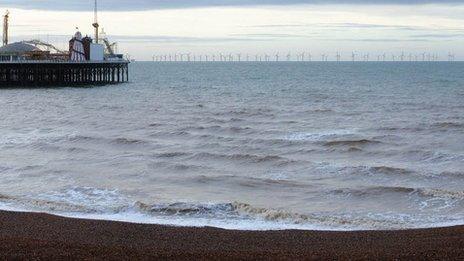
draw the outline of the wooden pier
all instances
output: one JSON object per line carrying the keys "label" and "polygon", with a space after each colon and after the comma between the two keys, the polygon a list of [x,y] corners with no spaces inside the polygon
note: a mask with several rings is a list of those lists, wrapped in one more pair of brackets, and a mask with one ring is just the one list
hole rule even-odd
{"label": "wooden pier", "polygon": [[124,60],[124,61],[81,62],[38,61],[0,62],[0,88],[17,87],[28,87],[43,86],[54,87],[71,86],[98,85],[122,83],[129,81],[129,70],[128,66],[129,62]]}

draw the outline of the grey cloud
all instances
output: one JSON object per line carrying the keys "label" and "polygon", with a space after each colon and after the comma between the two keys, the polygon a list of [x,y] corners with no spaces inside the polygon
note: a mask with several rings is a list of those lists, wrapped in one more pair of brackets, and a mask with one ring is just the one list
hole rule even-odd
{"label": "grey cloud", "polygon": [[275,38],[298,38],[307,37],[306,35],[290,34],[269,33],[242,33],[240,34],[231,34],[231,36],[247,37],[256,38],[266,38],[270,39]]}
{"label": "grey cloud", "polygon": [[312,28],[327,28],[338,29],[336,28],[343,29],[387,29],[402,30],[411,31],[426,30],[431,28],[429,28],[416,26],[396,25],[372,24],[364,23],[317,23],[313,24],[284,24],[280,25],[276,24],[262,25],[247,26],[247,27],[260,28],[299,28],[303,27]]}
{"label": "grey cloud", "polygon": [[[360,38],[356,39],[345,38],[341,39],[326,39],[324,40],[332,41],[336,41],[355,42],[374,42],[383,43],[402,42],[427,42],[431,40],[427,39],[405,39],[385,38]],[[324,39],[319,39],[322,40]]]}
{"label": "grey cloud", "polygon": [[[245,6],[268,5],[284,5],[307,4],[396,4],[405,5],[438,3],[439,4],[463,4],[464,0],[195,0],[107,0],[99,0],[101,9],[106,10],[124,11],[133,10],[161,9],[170,8],[188,8],[218,6]],[[93,1],[89,0],[85,1],[67,0],[43,0],[39,1],[23,0],[3,0],[0,7],[12,7],[28,9],[63,10],[92,10],[93,6]]]}
{"label": "grey cloud", "polygon": [[410,37],[419,38],[442,38],[440,39],[449,38],[459,38],[464,37],[464,34],[440,34],[436,33],[438,34],[429,34],[413,35]]}
{"label": "grey cloud", "polygon": [[[190,37],[169,36],[163,35],[141,35],[137,36],[119,35],[111,35],[109,40],[121,43],[214,43],[233,42],[256,41],[266,40],[264,39],[259,39],[243,37]],[[49,37],[63,41],[68,41],[71,37],[70,35],[48,34],[41,34],[39,35],[22,35],[14,36],[14,40],[33,39],[38,37],[43,38]]]}

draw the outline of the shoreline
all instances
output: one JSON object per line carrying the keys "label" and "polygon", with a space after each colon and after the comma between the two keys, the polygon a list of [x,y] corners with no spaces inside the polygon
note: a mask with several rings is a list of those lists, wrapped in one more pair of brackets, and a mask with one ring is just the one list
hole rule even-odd
{"label": "shoreline", "polygon": [[39,213],[0,211],[0,259],[127,259],[242,259],[391,259],[464,259],[464,226],[396,231],[372,231],[342,232],[293,230],[271,231],[250,231],[228,230],[207,227],[201,228],[128,223],[122,222],[68,218]]}

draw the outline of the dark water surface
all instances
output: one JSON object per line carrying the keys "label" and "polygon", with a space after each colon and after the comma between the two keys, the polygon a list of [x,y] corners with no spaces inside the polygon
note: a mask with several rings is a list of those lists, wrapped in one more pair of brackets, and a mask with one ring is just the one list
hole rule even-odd
{"label": "dark water surface", "polygon": [[273,229],[292,228],[315,229],[390,229],[464,224],[464,63],[140,63],[132,63],[131,68],[131,83],[94,88],[0,89],[0,206],[4,209],[44,211],[61,215],[180,225],[205,225],[244,229]]}

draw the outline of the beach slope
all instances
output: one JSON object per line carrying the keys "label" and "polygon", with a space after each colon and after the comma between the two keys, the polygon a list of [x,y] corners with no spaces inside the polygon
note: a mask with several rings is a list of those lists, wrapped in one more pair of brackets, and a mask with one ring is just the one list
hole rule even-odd
{"label": "beach slope", "polygon": [[65,218],[44,214],[4,212],[0,212],[0,259],[64,259],[68,258],[79,259],[178,259],[260,259],[401,259],[405,260],[438,259],[464,259],[464,227],[457,227],[402,231],[335,232],[297,231],[233,231],[211,228],[186,228],[124,223],[120,222],[86,220]]}

